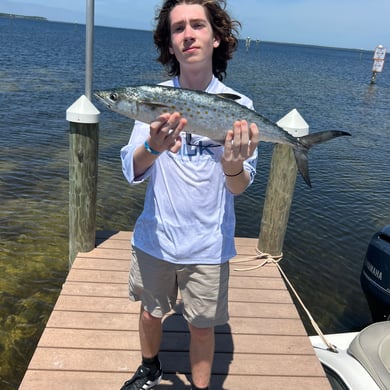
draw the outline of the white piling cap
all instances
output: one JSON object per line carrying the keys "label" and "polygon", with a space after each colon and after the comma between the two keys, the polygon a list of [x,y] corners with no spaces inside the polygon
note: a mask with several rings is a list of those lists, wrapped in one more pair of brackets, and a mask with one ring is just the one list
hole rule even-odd
{"label": "white piling cap", "polygon": [[79,99],[74,102],[66,111],[66,120],[70,122],[82,123],[87,124],[92,124],[99,123],[99,119],[100,113],[87,97],[83,94]]}
{"label": "white piling cap", "polygon": [[279,126],[290,134],[295,137],[300,137],[309,134],[309,126],[296,109],[295,108],[278,121],[277,124]]}

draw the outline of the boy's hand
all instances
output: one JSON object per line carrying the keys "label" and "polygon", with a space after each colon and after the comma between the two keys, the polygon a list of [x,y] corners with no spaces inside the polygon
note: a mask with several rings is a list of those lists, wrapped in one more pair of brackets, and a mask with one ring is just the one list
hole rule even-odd
{"label": "boy's hand", "polygon": [[179,151],[181,146],[181,142],[180,133],[183,130],[187,123],[186,119],[181,117],[179,113],[176,112],[171,114],[167,113],[160,116],[153,122],[150,125],[150,138],[148,142],[151,148],[159,152],[162,152],[166,150],[169,150],[175,153]]}
{"label": "boy's hand", "polygon": [[243,162],[251,156],[259,143],[259,131],[256,124],[253,123],[249,126],[246,120],[243,120],[234,122],[233,129],[228,131],[225,139],[223,159],[222,162],[225,174],[233,175],[241,170]]}

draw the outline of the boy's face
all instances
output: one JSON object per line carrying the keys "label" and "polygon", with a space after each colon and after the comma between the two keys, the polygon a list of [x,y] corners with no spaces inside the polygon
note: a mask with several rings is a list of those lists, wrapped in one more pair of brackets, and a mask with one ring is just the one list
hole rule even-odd
{"label": "boy's face", "polygon": [[189,65],[194,65],[210,67],[212,63],[213,50],[219,46],[219,40],[215,37],[210,23],[207,17],[205,8],[197,4],[181,4],[174,7],[170,14],[171,42],[170,53],[174,54],[182,70]]}

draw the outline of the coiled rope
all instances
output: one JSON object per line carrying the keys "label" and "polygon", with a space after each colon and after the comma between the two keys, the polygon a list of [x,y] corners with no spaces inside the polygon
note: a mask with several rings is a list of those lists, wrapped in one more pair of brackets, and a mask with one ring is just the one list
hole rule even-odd
{"label": "coiled rope", "polygon": [[255,270],[260,268],[269,263],[275,264],[277,267],[283,278],[288,285],[308,317],[313,327],[324,343],[330,351],[338,353],[337,348],[328,341],[318,325],[305,305],[297,292],[282,269],[279,264],[283,257],[283,253],[279,254],[281,255],[274,256],[270,254],[262,252],[256,247],[256,256],[248,258],[231,260],[230,263],[249,263],[255,261],[259,263],[254,266],[248,266],[244,268],[234,268],[234,271],[242,272]]}

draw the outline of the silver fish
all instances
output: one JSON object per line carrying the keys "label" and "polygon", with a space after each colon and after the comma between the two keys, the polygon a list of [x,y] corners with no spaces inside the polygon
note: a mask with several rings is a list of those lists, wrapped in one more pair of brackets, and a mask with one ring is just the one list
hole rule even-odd
{"label": "silver fish", "polygon": [[242,119],[257,125],[259,129],[261,141],[290,145],[293,149],[298,169],[307,184],[311,187],[307,158],[307,153],[312,146],[340,136],[346,136],[351,134],[343,131],[326,131],[314,133],[300,137],[294,137],[277,125],[260,114],[236,102],[241,97],[233,94],[214,94],[186,89],[156,85],[143,85],[145,86],[126,87],[118,89],[105,91],[97,91],[94,95],[107,107],[111,110],[130,118],[151,124],[160,114],[178,112],[187,119],[186,131],[207,137],[223,145],[227,130],[232,128],[234,121]]}

